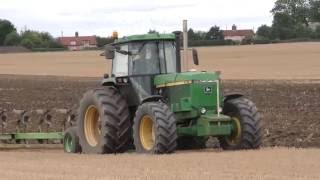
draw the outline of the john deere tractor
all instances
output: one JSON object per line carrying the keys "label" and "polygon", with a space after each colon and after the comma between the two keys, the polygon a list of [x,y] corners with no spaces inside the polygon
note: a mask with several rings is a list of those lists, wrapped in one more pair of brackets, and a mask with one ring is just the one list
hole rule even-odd
{"label": "john deere tractor", "polygon": [[[77,124],[77,129],[73,128],[71,134],[77,134],[80,146],[83,153],[101,154],[106,153],[122,153],[133,147],[139,153],[157,154],[172,153],[179,148],[200,148],[205,146],[206,140],[210,137],[217,137],[222,148],[227,150],[250,149],[260,148],[262,138],[260,118],[255,105],[241,94],[235,94],[223,95],[219,72],[181,72],[180,45],[180,35],[176,34],[151,34],[130,36],[115,40],[115,42],[106,46],[104,57],[112,60],[112,75],[105,74],[101,87],[86,92],[80,102],[79,113]],[[198,64],[197,50],[193,50],[193,63]],[[79,149],[79,146],[71,146],[73,150]]]}

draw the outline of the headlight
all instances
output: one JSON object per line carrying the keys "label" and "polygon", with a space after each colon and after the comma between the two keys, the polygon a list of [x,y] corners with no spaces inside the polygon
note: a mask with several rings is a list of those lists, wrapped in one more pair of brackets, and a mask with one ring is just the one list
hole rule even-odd
{"label": "headlight", "polygon": [[116,80],[116,82],[121,84],[122,83],[126,84],[129,83],[129,79],[126,77],[117,77]]}
{"label": "headlight", "polygon": [[205,114],[207,112],[206,108],[201,108],[200,110],[201,114]]}

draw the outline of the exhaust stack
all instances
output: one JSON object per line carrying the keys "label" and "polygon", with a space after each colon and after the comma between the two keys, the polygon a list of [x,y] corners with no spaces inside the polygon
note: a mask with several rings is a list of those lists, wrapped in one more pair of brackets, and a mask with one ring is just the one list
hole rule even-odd
{"label": "exhaust stack", "polygon": [[183,20],[183,51],[184,49],[183,54],[184,59],[183,57],[184,62],[183,65],[185,71],[188,71],[188,35],[187,20]]}

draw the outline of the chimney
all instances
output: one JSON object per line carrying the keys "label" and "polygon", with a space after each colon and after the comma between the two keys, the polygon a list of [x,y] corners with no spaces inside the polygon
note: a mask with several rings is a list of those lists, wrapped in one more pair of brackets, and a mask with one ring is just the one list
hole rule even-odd
{"label": "chimney", "polygon": [[79,34],[76,30],[75,35],[76,38],[77,36],[78,38]]}
{"label": "chimney", "polygon": [[233,23],[232,30],[235,31],[237,30],[237,26],[234,24]]}

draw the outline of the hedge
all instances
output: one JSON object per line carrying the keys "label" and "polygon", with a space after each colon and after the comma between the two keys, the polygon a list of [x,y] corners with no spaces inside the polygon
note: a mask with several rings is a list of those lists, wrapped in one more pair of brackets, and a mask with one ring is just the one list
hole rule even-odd
{"label": "hedge", "polygon": [[235,41],[234,43],[232,40],[193,40],[189,41],[188,45],[191,46],[216,46],[231,45],[235,45]]}

